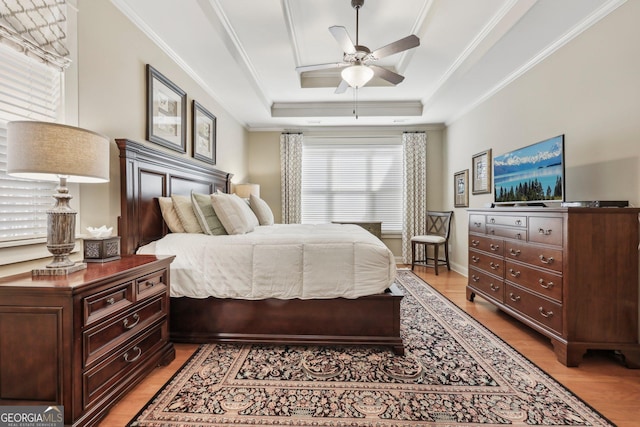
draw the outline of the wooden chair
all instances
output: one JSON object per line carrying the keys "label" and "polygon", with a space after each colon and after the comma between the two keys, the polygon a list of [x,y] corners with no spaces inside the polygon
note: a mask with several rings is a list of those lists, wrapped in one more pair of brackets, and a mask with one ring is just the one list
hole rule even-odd
{"label": "wooden chair", "polygon": [[[411,237],[412,259],[411,269],[413,270],[415,265],[420,265],[428,267],[434,267],[435,273],[438,276],[438,265],[445,265],[450,271],[448,244],[451,222],[453,211],[427,211],[427,221],[426,234]],[[417,245],[424,245],[424,259],[416,260]],[[440,258],[439,249],[442,244],[444,247],[444,259]],[[428,256],[428,246],[433,246],[433,257]],[[433,263],[428,262],[433,260]]]}

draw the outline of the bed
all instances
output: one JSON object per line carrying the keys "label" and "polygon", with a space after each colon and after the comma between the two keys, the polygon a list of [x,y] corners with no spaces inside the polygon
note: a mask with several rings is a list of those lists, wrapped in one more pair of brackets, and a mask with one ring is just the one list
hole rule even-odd
{"label": "bed", "polygon": [[[405,354],[400,332],[400,303],[403,295],[394,284],[383,292],[352,298],[270,298],[250,299],[207,297],[172,297],[170,304],[170,334],[172,341],[196,343],[213,342],[238,342],[272,344],[331,345],[370,345],[391,347],[396,354]],[[192,191],[207,194],[219,191],[229,194],[232,175],[127,139],[116,139],[120,153],[121,215],[117,222],[122,254],[134,254],[141,248],[159,241],[169,232],[159,207],[158,198],[176,194],[189,195]]]}

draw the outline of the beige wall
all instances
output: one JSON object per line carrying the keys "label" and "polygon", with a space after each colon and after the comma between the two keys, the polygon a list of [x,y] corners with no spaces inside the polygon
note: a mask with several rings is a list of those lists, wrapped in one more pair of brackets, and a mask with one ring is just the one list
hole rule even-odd
{"label": "beige wall", "polygon": [[[566,170],[566,200],[627,200],[635,206],[640,204],[640,57],[638,53],[640,1],[629,1],[481,105],[448,126],[445,147],[445,198],[447,206],[454,206],[449,182],[454,172],[470,168],[472,154],[491,148],[495,155],[560,134],[565,134]],[[467,274],[467,213],[465,209],[455,209],[454,235],[452,257],[454,269]],[[493,200],[493,194],[470,196],[470,207],[480,207]]]}
{"label": "beige wall", "polygon": [[[280,150],[279,148],[280,132],[251,132],[249,136],[249,182],[261,184],[261,196],[269,205],[274,212],[275,222],[281,222]],[[443,187],[443,126],[434,125],[422,127],[427,133],[427,175],[428,187],[427,202],[430,209],[438,210],[444,208]],[[383,132],[398,135],[402,133],[403,129],[371,129],[365,128],[359,129],[345,128],[325,130],[315,129],[303,133],[317,133],[321,131],[323,135],[329,134],[338,135],[346,135],[374,133]],[[400,236],[384,236],[383,241],[398,258],[402,255],[401,241]]]}
{"label": "beige wall", "polygon": [[[125,138],[151,145],[162,150],[160,146],[145,141],[146,93],[145,85],[146,79],[145,66],[148,62],[187,93],[188,110],[187,155],[166,149],[164,151],[189,158],[191,154],[191,103],[194,98],[217,117],[217,168],[234,174],[234,180],[241,180],[248,176],[248,134],[244,127],[225,111],[220,105],[153,42],[127,19],[110,1],[80,0],[78,16],[78,125],[104,134],[112,139]],[[80,214],[79,219],[81,233],[88,226],[106,225],[117,230],[117,218],[120,213],[119,159],[116,144],[112,142],[110,161],[111,181],[107,184],[82,185],[80,189]],[[26,271],[44,265],[48,261],[39,259],[38,261],[0,267],[0,276]],[[47,253],[41,249],[16,248],[29,251],[37,258]]]}

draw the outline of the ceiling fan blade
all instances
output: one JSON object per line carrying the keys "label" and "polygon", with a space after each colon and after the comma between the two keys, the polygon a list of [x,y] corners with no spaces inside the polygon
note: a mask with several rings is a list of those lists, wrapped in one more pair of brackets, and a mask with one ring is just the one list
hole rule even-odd
{"label": "ceiling fan blade", "polygon": [[336,40],[342,49],[344,53],[351,54],[355,53],[356,49],[346,30],[344,26],[333,26],[329,28],[329,30]]}
{"label": "ceiling fan blade", "polygon": [[343,79],[339,85],[337,87],[334,93],[336,94],[340,94],[345,92],[349,86],[349,84]]}
{"label": "ceiling fan blade", "polygon": [[335,63],[330,63],[318,64],[303,66],[296,67],[296,71],[303,72],[319,70],[345,67],[351,65],[350,63],[342,62]]}
{"label": "ceiling fan blade", "polygon": [[420,45],[420,41],[418,37],[414,35],[411,35],[396,41],[380,48],[372,52],[369,56],[374,59],[378,59],[398,53],[418,46]]}
{"label": "ceiling fan blade", "polygon": [[379,66],[373,65],[368,66],[374,71],[374,75],[387,81],[395,85],[399,84],[404,80],[404,76],[401,75]]}

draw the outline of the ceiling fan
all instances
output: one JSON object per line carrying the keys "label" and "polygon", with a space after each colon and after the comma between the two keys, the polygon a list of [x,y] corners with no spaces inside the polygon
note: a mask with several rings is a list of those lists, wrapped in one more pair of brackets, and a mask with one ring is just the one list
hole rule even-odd
{"label": "ceiling fan", "polygon": [[404,76],[375,64],[376,60],[419,46],[421,42],[417,36],[411,35],[372,51],[368,47],[359,44],[359,9],[364,5],[364,0],[351,0],[351,5],[356,11],[356,41],[354,45],[344,26],[331,26],[329,30],[344,52],[342,62],[300,66],[295,69],[299,72],[336,68],[344,68],[341,74],[342,80],[334,93],[343,93],[350,86],[356,89],[368,83],[374,75],[396,85],[404,80]]}

